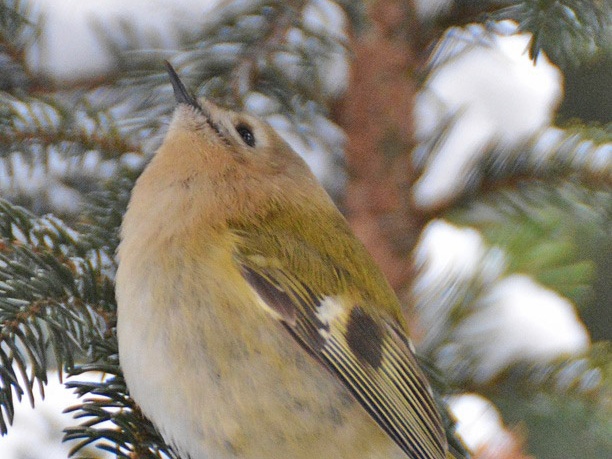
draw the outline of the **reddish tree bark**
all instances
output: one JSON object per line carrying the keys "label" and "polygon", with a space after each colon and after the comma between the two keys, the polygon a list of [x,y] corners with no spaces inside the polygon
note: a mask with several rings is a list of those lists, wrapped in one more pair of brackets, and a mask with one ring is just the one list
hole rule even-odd
{"label": "reddish tree bark", "polygon": [[337,108],[337,120],[349,137],[346,152],[349,179],[345,199],[346,215],[354,231],[364,243],[397,291],[408,285],[413,275],[409,255],[415,244],[424,220],[411,208],[409,193],[414,177],[410,162],[410,152],[413,146],[412,110],[417,87],[413,77],[417,62],[412,35],[417,24],[411,2],[398,0],[378,0],[369,5],[368,14],[370,23],[365,31],[353,37],[351,47],[354,53],[348,91]]}

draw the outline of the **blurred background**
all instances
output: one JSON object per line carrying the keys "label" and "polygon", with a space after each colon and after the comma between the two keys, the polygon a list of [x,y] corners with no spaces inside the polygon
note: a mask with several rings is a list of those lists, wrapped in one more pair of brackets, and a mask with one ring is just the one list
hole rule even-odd
{"label": "blurred background", "polygon": [[136,0],[129,2],[103,0],[0,0],[0,432],[0,457],[8,459],[62,459],[72,451],[76,457],[175,457],[128,396],[116,355],[113,279],[118,228],[133,183],[162,140],[175,102],[162,62],[168,58],[192,92],[263,117],[303,156],[384,271],[402,301],[419,352],[446,411],[447,432],[456,450],[477,458],[612,458],[611,327],[612,323],[612,6],[604,1],[338,0]]}

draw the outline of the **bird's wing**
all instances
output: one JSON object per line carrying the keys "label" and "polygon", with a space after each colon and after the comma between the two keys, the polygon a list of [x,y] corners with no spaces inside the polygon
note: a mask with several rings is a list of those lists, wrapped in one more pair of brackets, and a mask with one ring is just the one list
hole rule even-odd
{"label": "bird's wing", "polygon": [[[365,306],[358,296],[350,294],[350,280],[345,279],[338,283],[347,289],[347,295],[343,291],[315,293],[311,287],[294,276],[274,260],[263,260],[261,255],[236,257],[243,276],[262,301],[266,310],[283,323],[291,336],[344,384],[370,415],[406,453],[408,457],[415,459],[444,459],[447,446],[445,435],[431,392],[411,350],[411,345],[402,328],[396,321]],[[318,261],[329,263],[328,259]]]}

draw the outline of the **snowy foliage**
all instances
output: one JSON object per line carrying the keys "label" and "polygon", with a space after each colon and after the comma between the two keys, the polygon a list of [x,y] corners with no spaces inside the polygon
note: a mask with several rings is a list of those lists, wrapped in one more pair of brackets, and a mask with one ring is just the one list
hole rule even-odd
{"label": "snowy foliage", "polygon": [[[561,73],[544,55],[540,55],[535,63],[524,53],[531,36],[527,34],[516,34],[516,30],[506,31],[490,31],[479,25],[473,25],[466,30],[455,28],[449,30],[441,40],[431,59],[432,70],[416,102],[416,137],[425,145],[441,128],[441,123],[449,123],[442,136],[426,152],[427,160],[423,174],[412,191],[417,206],[426,208],[440,206],[453,198],[465,188],[477,165],[492,146],[497,146],[508,155],[515,148],[549,125],[560,99],[562,82]],[[506,23],[504,29],[513,28]]]}

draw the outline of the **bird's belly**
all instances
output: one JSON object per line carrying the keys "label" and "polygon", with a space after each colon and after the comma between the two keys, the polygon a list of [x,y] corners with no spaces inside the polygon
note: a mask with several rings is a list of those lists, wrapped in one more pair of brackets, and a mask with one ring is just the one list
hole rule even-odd
{"label": "bird's belly", "polygon": [[[130,393],[147,416],[156,420],[157,427],[168,442],[174,444],[180,453],[193,459],[247,458],[251,459],[352,458],[405,458],[403,454],[333,376],[301,348],[278,322],[252,302],[242,301],[240,296],[215,290],[217,283],[211,280],[193,286],[177,280],[170,296],[151,285],[132,280],[128,286],[118,282],[118,336],[121,363]],[[198,305],[187,305],[188,298],[197,298]],[[214,304],[209,301],[211,297],[224,299]]]}

